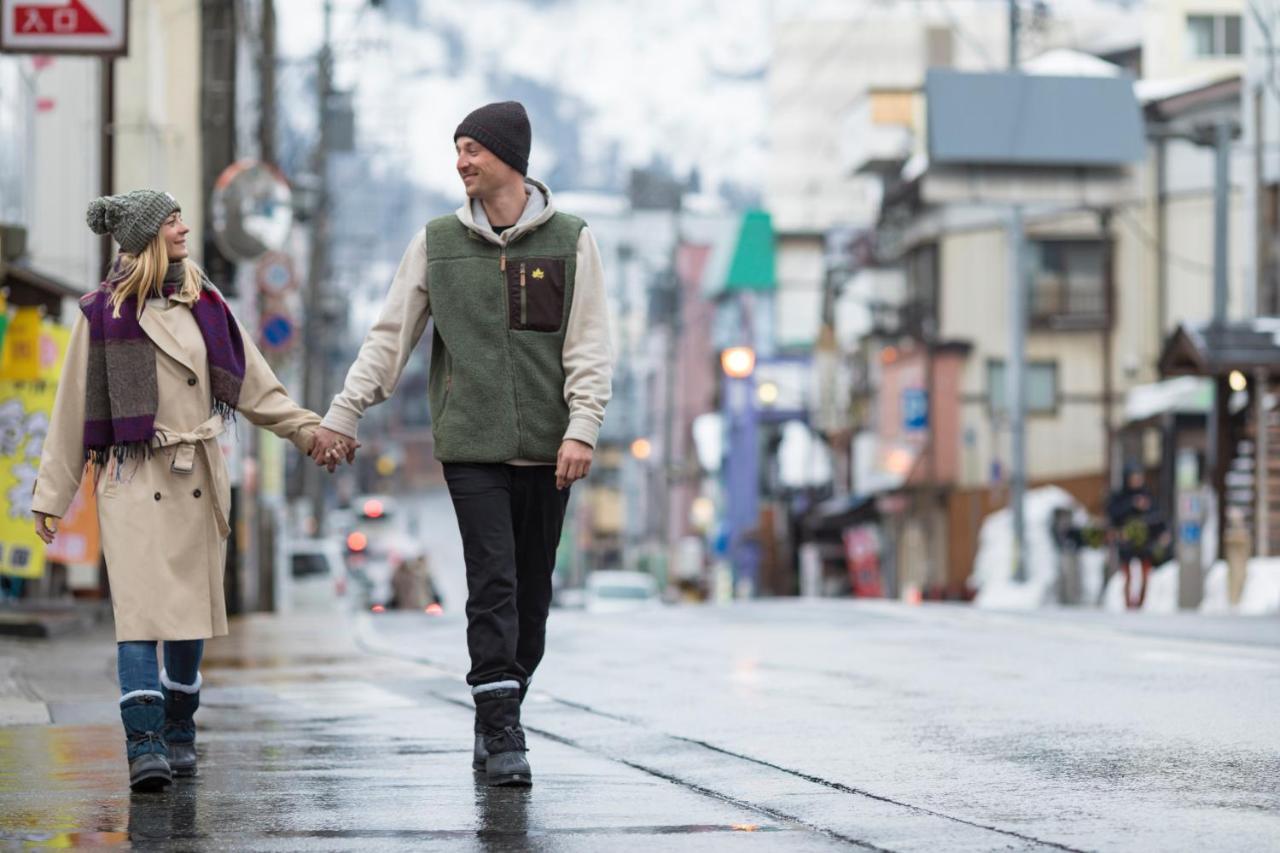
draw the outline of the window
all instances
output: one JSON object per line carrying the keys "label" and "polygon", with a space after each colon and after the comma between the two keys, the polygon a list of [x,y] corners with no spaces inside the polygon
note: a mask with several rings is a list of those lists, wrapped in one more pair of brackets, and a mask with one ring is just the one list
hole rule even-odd
{"label": "window", "polygon": [[[1030,414],[1053,414],[1057,407],[1057,375],[1055,362],[1032,362],[1027,365],[1026,382],[1026,411]],[[1004,360],[993,360],[988,361],[988,396],[993,413],[1004,414],[1007,410],[1006,379]]]}
{"label": "window", "polygon": [[1056,329],[1101,329],[1107,327],[1108,317],[1104,270],[1106,255],[1104,242],[1099,240],[1044,240],[1035,242],[1032,253],[1029,314],[1032,325]]}
{"label": "window", "polygon": [[1242,40],[1241,19],[1240,15],[1188,15],[1187,20],[1187,31],[1189,55],[1194,58],[1237,57],[1242,55]]}
{"label": "window", "polygon": [[912,249],[905,258],[906,287],[907,291],[906,300],[902,307],[901,323],[903,333],[921,338],[931,338],[937,329],[937,305],[939,282],[939,270],[938,247],[932,243]]}
{"label": "window", "polygon": [[291,573],[294,578],[311,577],[329,574],[329,564],[322,554],[306,554],[296,553],[292,555],[291,568]]}

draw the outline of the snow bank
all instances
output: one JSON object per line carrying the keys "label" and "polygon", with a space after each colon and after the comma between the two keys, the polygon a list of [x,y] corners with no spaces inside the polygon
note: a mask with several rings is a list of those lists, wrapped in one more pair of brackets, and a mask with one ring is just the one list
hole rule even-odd
{"label": "snow bank", "polygon": [[1052,538],[1051,523],[1053,512],[1060,508],[1070,509],[1078,522],[1083,523],[1086,517],[1083,507],[1067,492],[1055,486],[1045,486],[1027,492],[1024,503],[1026,546],[1025,560],[1027,575],[1026,583],[1016,583],[1012,578],[1012,514],[1007,508],[994,512],[984,520],[979,537],[979,546],[969,584],[978,590],[975,602],[978,606],[996,609],[1034,609],[1055,602],[1058,573],[1058,552]]}

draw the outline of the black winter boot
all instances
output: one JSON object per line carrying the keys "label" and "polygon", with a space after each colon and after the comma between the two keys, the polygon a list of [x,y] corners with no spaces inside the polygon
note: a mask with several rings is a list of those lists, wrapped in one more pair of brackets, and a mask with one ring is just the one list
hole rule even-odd
{"label": "black winter boot", "polygon": [[530,786],[533,779],[526,755],[527,749],[524,732],[520,725],[520,685],[514,681],[479,686],[473,689],[478,725],[483,737],[483,745],[486,751],[485,770],[488,784],[492,786]]}
{"label": "black winter boot", "polygon": [[167,758],[167,751],[162,732],[165,724],[164,697],[161,692],[149,690],[130,692],[120,700],[121,716],[125,728],[130,775],[130,787],[136,791],[157,791],[169,786],[172,781],[172,773]]}
{"label": "black winter boot", "polygon": [[[486,772],[488,753],[485,743],[479,712],[477,711],[474,725],[473,770],[477,772]],[[530,679],[526,679],[519,688],[519,700],[521,707],[528,692]]]}
{"label": "black winter boot", "polygon": [[184,685],[170,680],[166,671],[162,670],[161,676],[164,698],[165,720],[163,734],[168,750],[169,764],[174,775],[181,777],[195,776],[197,772],[197,759],[195,743],[196,730],[193,717],[199,706],[199,691],[202,684],[202,676],[197,672],[194,684]]}

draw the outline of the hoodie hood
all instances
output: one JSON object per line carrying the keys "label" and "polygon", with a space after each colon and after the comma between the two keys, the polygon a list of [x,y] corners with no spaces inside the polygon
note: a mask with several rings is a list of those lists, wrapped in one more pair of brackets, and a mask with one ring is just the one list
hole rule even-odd
{"label": "hoodie hood", "polygon": [[505,246],[549,220],[555,213],[552,195],[546,185],[534,179],[526,178],[525,184],[528,195],[525,208],[517,223],[504,231],[502,235],[495,233],[488,219],[481,202],[477,199],[469,199],[456,212],[456,216],[465,227],[482,238],[496,245]]}

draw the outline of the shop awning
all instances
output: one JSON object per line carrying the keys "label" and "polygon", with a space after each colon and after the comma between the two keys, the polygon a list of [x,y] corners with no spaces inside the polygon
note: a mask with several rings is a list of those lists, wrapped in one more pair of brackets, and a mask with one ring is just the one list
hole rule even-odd
{"label": "shop awning", "polygon": [[0,263],[0,287],[8,290],[8,304],[15,306],[43,306],[50,317],[60,316],[62,301],[69,298],[78,299],[86,292],[59,279],[39,271],[24,263]]}
{"label": "shop awning", "polygon": [[858,524],[873,521],[878,518],[875,497],[871,495],[852,495],[831,498],[815,506],[805,515],[803,525],[806,532],[817,539],[826,536],[839,538],[845,528]]}
{"label": "shop awning", "polygon": [[1213,396],[1213,383],[1210,379],[1194,376],[1182,376],[1159,382],[1136,386],[1126,393],[1124,411],[1126,423],[1137,423],[1166,414],[1192,414],[1205,415],[1212,410]]}

